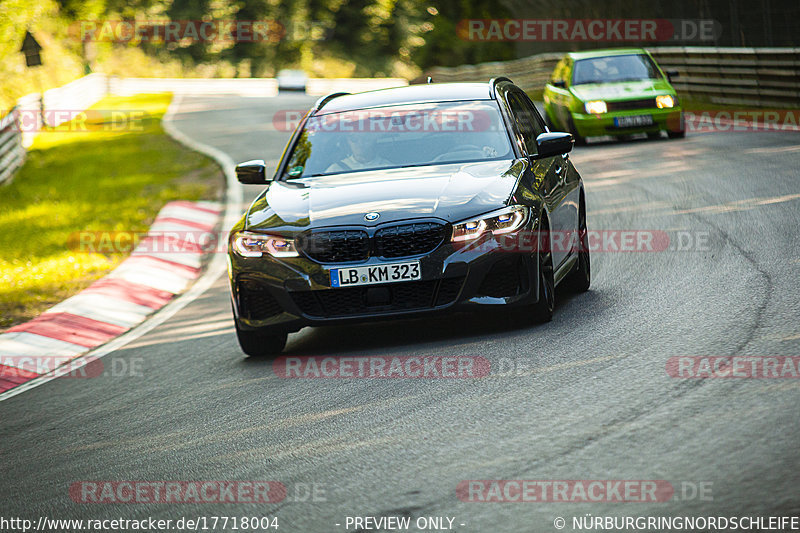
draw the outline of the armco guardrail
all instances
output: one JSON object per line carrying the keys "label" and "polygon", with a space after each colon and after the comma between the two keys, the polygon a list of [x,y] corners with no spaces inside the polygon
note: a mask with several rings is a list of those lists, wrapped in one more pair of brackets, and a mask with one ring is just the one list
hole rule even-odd
{"label": "armco guardrail", "polygon": [[[800,100],[800,48],[729,48],[707,47],[663,47],[648,49],[664,70],[676,70],[680,74],[673,82],[680,95],[715,103],[732,104],[759,107],[797,107]],[[484,81],[497,76],[508,76],[526,91],[537,91],[543,88],[562,53],[547,53],[510,61],[486,63],[448,68],[436,67],[429,70],[428,74],[437,82],[456,81]]]}
{"label": "armco guardrail", "polygon": [[8,181],[12,177],[14,173],[24,162],[26,152],[22,144],[22,140],[20,130],[17,123],[18,111],[16,107],[0,119],[0,184]]}
{"label": "armco guardrail", "polygon": [[24,116],[25,125],[22,129],[22,143],[24,147],[30,147],[34,137],[43,126],[57,126],[76,112],[85,110],[109,93],[106,75],[94,73],[78,79],[63,86],[44,91],[44,99],[45,117],[41,116],[42,98],[41,93],[33,93],[22,97],[16,102],[19,113]]}
{"label": "armco guardrail", "polygon": [[491,77],[506,76],[510,78],[519,86],[525,90],[530,91],[541,90],[547,82],[557,62],[563,57],[564,53],[544,53],[520,59],[502,62],[490,62],[473,65],[464,65],[457,67],[433,67],[427,74],[436,82],[477,81],[488,81]]}
{"label": "armco guardrail", "polygon": [[798,107],[800,103],[800,48],[724,48],[702,47],[666,47],[650,49],[651,53],[665,70],[677,70],[679,75],[674,81],[675,88],[681,94],[686,94],[694,98],[718,103],[765,107]]}
{"label": "armco guardrail", "polygon": [[[78,79],[63,86],[45,91],[44,96],[44,104],[45,110],[58,110],[81,111],[86,109],[108,94],[107,78],[104,74],[94,73]],[[58,121],[47,125],[51,126],[57,126],[67,118],[50,117],[50,122]]]}

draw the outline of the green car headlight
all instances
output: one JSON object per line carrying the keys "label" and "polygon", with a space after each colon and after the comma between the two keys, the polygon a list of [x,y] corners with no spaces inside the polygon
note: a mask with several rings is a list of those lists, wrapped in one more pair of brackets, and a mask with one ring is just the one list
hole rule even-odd
{"label": "green car headlight", "polygon": [[674,98],[670,95],[660,95],[656,97],[656,105],[659,109],[670,108],[674,107],[675,103]]}
{"label": "green car headlight", "polygon": [[264,253],[280,258],[287,257],[296,257],[299,255],[293,240],[278,236],[243,231],[235,234],[231,242],[233,251],[243,257],[253,258],[254,257],[262,257]]}
{"label": "green car headlight", "polygon": [[593,101],[589,101],[585,103],[585,109],[587,113],[594,114],[603,114],[607,112],[607,106],[605,101],[599,100],[595,100]]}
{"label": "green car headlight", "polygon": [[516,231],[524,225],[528,217],[528,208],[524,206],[512,206],[501,210],[490,213],[462,222],[453,225],[452,242],[462,242],[476,239],[486,232],[490,232],[495,235],[500,235]]}

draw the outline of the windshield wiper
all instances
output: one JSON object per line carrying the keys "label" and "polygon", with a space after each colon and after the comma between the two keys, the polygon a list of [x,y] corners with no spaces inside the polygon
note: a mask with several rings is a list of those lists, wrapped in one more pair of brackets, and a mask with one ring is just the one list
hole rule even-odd
{"label": "windshield wiper", "polygon": [[426,163],[413,164],[403,165],[395,168],[408,168],[426,166],[432,165],[434,163],[428,162]]}

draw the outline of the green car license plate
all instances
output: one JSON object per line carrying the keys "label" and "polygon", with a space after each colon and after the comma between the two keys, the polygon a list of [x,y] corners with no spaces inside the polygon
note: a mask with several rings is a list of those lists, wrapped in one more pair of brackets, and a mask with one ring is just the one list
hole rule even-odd
{"label": "green car license plate", "polygon": [[636,127],[653,125],[654,121],[652,115],[637,115],[633,116],[614,117],[614,125],[617,127]]}

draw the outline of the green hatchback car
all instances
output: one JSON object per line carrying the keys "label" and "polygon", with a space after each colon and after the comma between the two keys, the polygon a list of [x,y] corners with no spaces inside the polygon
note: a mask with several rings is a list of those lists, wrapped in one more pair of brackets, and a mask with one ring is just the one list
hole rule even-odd
{"label": "green hatchback car", "polygon": [[545,115],[551,130],[571,132],[577,144],[584,144],[587,137],[600,136],[622,137],[635,133],[645,133],[652,138],[658,138],[663,130],[672,138],[685,137],[683,114],[676,93],[669,80],[678,74],[673,72],[664,73],[646,49],[626,49],[602,50],[567,53],[558,63],[543,93]]}

